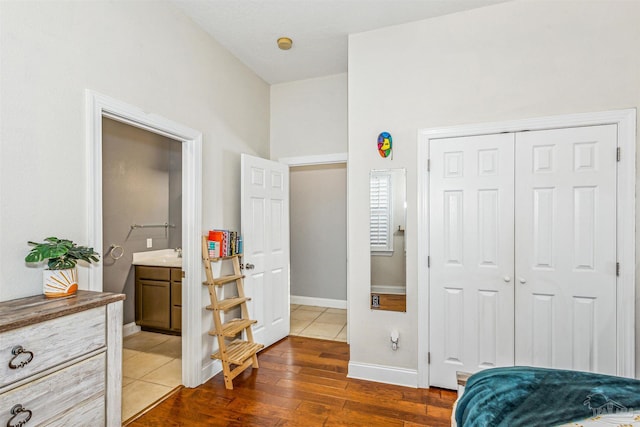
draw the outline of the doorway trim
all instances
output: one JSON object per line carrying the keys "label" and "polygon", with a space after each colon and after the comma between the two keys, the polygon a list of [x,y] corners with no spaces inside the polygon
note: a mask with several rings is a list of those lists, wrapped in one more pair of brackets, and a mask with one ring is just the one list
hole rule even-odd
{"label": "doorway trim", "polygon": [[[86,133],[89,179],[87,187],[88,209],[88,229],[89,245],[100,250],[103,248],[102,187],[102,118],[106,117],[144,130],[180,141],[182,145],[182,234],[184,285],[182,291],[183,308],[182,313],[182,383],[187,387],[194,387],[203,383],[201,345],[201,307],[202,309],[200,252],[202,225],[202,132],[193,129],[157,115],[145,112],[141,109],[91,90],[86,90]],[[90,269],[88,290],[103,291],[103,265],[99,263]]]}
{"label": "doorway trim", "polygon": [[331,153],[333,154],[314,155],[294,157],[285,157],[277,159],[279,163],[283,163],[291,167],[330,164],[334,164],[343,163],[347,164],[348,160],[348,153]]}
{"label": "doorway trim", "polygon": [[636,109],[625,109],[602,112],[573,114],[440,128],[422,129],[418,131],[418,237],[418,343],[418,387],[429,388],[429,273],[427,264],[429,253],[429,176],[428,163],[423,160],[429,158],[429,144],[431,139],[472,136],[505,132],[517,132],[561,128],[613,124],[617,125],[618,146],[621,151],[621,159],[618,164],[617,175],[617,248],[620,273],[617,282],[617,375],[635,378],[635,242],[636,134]]}

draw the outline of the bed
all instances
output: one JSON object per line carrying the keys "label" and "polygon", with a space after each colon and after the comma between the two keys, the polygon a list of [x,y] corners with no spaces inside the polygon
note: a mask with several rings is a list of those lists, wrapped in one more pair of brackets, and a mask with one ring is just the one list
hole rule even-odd
{"label": "bed", "polygon": [[484,370],[473,375],[467,381],[463,394],[456,401],[451,425],[461,427],[477,427],[558,426],[640,426],[640,381],[626,378],[584,372],[530,367],[507,367]]}

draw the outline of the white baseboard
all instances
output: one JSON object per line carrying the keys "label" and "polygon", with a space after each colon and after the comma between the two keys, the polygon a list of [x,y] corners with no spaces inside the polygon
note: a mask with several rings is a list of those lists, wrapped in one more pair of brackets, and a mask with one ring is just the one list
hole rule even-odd
{"label": "white baseboard", "polygon": [[371,286],[371,293],[390,294],[406,294],[406,286],[400,286],[382,285],[379,285],[375,286]]}
{"label": "white baseboard", "polygon": [[307,305],[332,308],[345,309],[347,308],[347,300],[341,300],[321,298],[310,297],[302,296],[298,296],[290,295],[290,304]]}
{"label": "white baseboard", "polygon": [[222,371],[222,363],[218,360],[213,360],[209,363],[203,364],[201,374],[201,384],[203,384],[209,380]]}
{"label": "white baseboard", "polygon": [[123,325],[123,337],[127,336],[132,335],[141,331],[141,327],[135,324],[135,322],[132,322],[127,324]]}
{"label": "white baseboard", "polygon": [[348,377],[351,378],[409,387],[417,388],[418,381],[417,370],[379,365],[355,362],[349,362],[348,369]]}

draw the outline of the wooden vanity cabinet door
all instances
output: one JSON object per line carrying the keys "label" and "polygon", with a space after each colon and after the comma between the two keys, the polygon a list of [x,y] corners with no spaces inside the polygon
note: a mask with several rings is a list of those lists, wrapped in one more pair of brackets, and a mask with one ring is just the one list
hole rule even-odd
{"label": "wooden vanity cabinet door", "polygon": [[139,302],[140,316],[139,325],[155,328],[170,329],[170,283],[164,281],[144,280],[140,279],[138,283],[140,294]]}

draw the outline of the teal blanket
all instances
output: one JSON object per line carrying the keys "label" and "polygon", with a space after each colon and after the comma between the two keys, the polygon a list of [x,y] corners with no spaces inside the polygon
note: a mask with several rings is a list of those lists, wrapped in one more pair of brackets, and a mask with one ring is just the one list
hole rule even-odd
{"label": "teal blanket", "polygon": [[458,402],[455,416],[458,427],[539,426],[551,426],[579,420],[606,413],[629,412],[640,409],[640,381],[631,379],[583,372],[529,367],[508,367],[484,370],[471,376],[468,381],[463,395]]}

